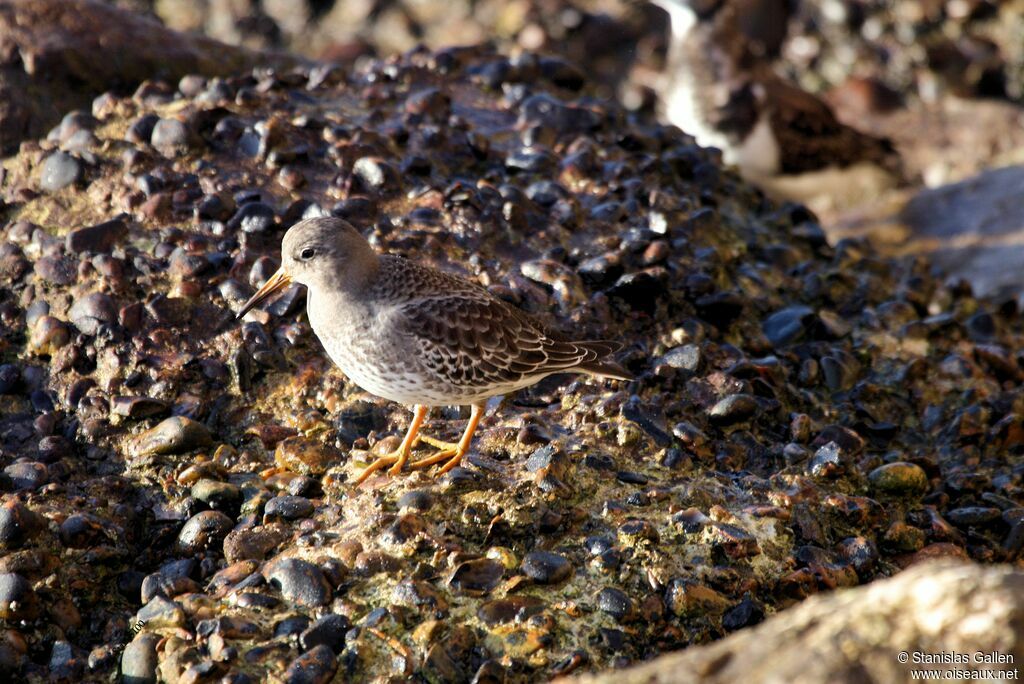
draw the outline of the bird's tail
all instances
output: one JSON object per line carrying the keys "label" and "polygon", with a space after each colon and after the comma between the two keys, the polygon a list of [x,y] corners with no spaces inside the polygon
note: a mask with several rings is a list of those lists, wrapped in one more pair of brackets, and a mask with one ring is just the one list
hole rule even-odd
{"label": "bird's tail", "polygon": [[609,358],[611,354],[619,350],[622,345],[616,342],[604,341],[584,341],[575,343],[579,348],[594,352],[597,356],[597,360],[584,362],[577,366],[576,370],[601,378],[627,381],[634,379],[634,375],[619,363]]}

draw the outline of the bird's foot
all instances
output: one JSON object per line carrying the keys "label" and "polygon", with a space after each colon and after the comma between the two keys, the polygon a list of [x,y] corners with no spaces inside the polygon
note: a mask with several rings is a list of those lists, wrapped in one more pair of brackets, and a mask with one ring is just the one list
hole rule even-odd
{"label": "bird's foot", "polygon": [[458,444],[449,444],[435,440],[432,442],[427,442],[435,446],[442,445],[447,445],[434,454],[426,458],[413,462],[410,466],[411,469],[425,468],[438,463],[445,462],[443,466],[434,474],[439,476],[451,470],[460,464],[465,452]]}
{"label": "bird's foot", "polygon": [[364,469],[355,482],[355,486],[359,486],[375,472],[382,469],[387,466],[392,466],[387,472],[389,476],[395,476],[400,474],[408,460],[409,454],[408,450],[400,448],[392,452],[379,457]]}

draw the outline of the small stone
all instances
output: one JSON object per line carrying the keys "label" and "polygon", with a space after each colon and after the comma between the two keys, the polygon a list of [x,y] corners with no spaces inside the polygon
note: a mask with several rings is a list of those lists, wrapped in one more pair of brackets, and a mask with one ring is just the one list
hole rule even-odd
{"label": "small stone", "polygon": [[152,146],[164,154],[171,155],[185,151],[192,143],[192,137],[188,127],[185,123],[176,119],[160,119],[154,125],[151,133],[150,142]]}
{"label": "small stone", "polygon": [[299,641],[304,650],[310,650],[320,645],[327,646],[336,654],[340,654],[345,646],[345,635],[351,627],[349,619],[342,615],[332,613],[322,616],[301,633]]}
{"label": "small stone", "polygon": [[283,680],[285,684],[326,684],[333,679],[337,666],[335,652],[325,645],[319,645],[293,660],[286,670]]}
{"label": "small stone", "polygon": [[965,528],[988,525],[1000,519],[1001,517],[1001,512],[998,508],[978,506],[968,506],[947,511],[944,516],[949,522],[958,527]]}
{"label": "small stone", "polygon": [[730,632],[759,623],[764,620],[764,611],[762,606],[749,598],[745,598],[738,604],[726,612],[722,618],[722,624],[723,628]]}
{"label": "small stone", "polygon": [[191,495],[198,500],[203,502],[212,509],[217,510],[237,513],[244,497],[241,488],[237,485],[206,478],[197,481],[191,488]]}
{"label": "small stone", "polygon": [[62,543],[68,548],[79,549],[87,548],[96,541],[103,538],[104,534],[102,523],[92,515],[83,513],[75,513],[65,519],[61,524],[59,530],[59,535]]}
{"label": "small stone", "polygon": [[759,407],[756,398],[747,394],[734,394],[725,397],[716,403],[708,412],[710,419],[720,425],[728,425],[751,419],[757,412]]}
{"label": "small stone", "polygon": [[9,478],[12,488],[17,491],[34,491],[48,482],[48,471],[45,464],[37,462],[17,462],[6,467],[3,471]]}
{"label": "small stone", "polygon": [[46,159],[42,166],[40,181],[40,189],[45,192],[56,192],[81,180],[83,173],[83,167],[80,161],[66,152],[55,152]]}
{"label": "small stone", "polygon": [[38,598],[29,582],[19,574],[11,573],[2,573],[0,577],[0,620],[12,621],[31,620],[38,616],[40,608]]}
{"label": "small stone", "polygon": [[610,615],[617,620],[621,622],[632,616],[634,609],[634,605],[632,600],[625,592],[613,587],[606,587],[599,592],[597,596],[597,603],[598,609]]}
{"label": "small stone", "polygon": [[0,549],[8,551],[16,550],[32,539],[37,533],[45,527],[46,523],[43,517],[33,511],[15,498],[4,502],[0,509]]}
{"label": "small stone", "polygon": [[668,610],[678,617],[695,617],[720,614],[728,608],[729,603],[728,599],[709,587],[694,580],[676,578],[671,581],[666,591],[665,598],[665,605]]}
{"label": "small stone", "polygon": [[146,632],[141,632],[125,647],[121,660],[121,678],[122,684],[155,684],[157,680],[157,674],[158,658],[156,650],[157,645],[161,638],[160,635]]}
{"label": "small stone", "polygon": [[102,223],[70,231],[65,238],[65,246],[69,252],[77,254],[85,252],[98,253],[109,253],[117,242],[127,233],[127,226],[122,219],[114,219]]}
{"label": "small stone", "polygon": [[178,552],[187,555],[196,554],[214,548],[219,548],[222,541],[235,524],[223,512],[210,510],[198,513],[188,520],[179,533],[176,546]]}
{"label": "small stone", "polygon": [[245,233],[264,233],[273,230],[276,223],[275,213],[272,207],[262,202],[257,201],[242,204],[228,222],[227,227],[232,230],[240,230]]}
{"label": "small stone", "polygon": [[399,498],[397,503],[398,509],[412,509],[423,512],[430,510],[434,503],[432,494],[426,490],[412,490],[404,493]]}
{"label": "small stone", "polygon": [[688,344],[682,346],[676,347],[665,353],[658,361],[658,363],[664,364],[679,371],[683,371],[685,378],[695,373],[699,370],[702,359],[702,353],[700,347],[695,344]]}
{"label": "small stone", "polygon": [[314,607],[325,605],[331,600],[332,590],[322,572],[314,565],[304,560],[293,558],[280,558],[270,562],[263,571],[264,577],[281,592],[282,598],[299,606]]}
{"label": "small stone", "polygon": [[34,272],[37,277],[47,284],[58,286],[64,286],[74,284],[77,280],[77,261],[67,256],[47,255],[37,260],[34,266]]}
{"label": "small stone", "polygon": [[900,496],[921,496],[929,489],[929,481],[923,469],[915,464],[904,462],[894,462],[880,466],[869,473],[868,479],[873,488],[882,493]]}
{"label": "small stone", "polygon": [[572,573],[572,565],[564,556],[548,551],[531,551],[524,556],[521,566],[522,572],[535,581],[542,584],[555,584],[568,578]]}
{"label": "small stone", "polygon": [[344,460],[342,453],[333,447],[301,437],[290,437],[279,443],[275,451],[275,461],[277,465],[288,470],[305,475],[318,476],[323,475],[331,466],[336,465]]}
{"label": "small stone", "polygon": [[116,396],[111,399],[111,410],[113,414],[137,420],[154,417],[166,413],[170,410],[170,405],[163,400],[142,396]]}
{"label": "small stone", "polygon": [[264,521],[277,520],[296,520],[310,517],[314,510],[313,504],[306,497],[286,495],[276,497],[268,501],[264,509]]}
{"label": "small stone", "polygon": [[97,335],[104,325],[110,326],[117,323],[117,308],[110,296],[103,293],[95,292],[75,301],[69,312],[69,317],[71,321],[79,330],[87,335]]}
{"label": "small stone", "polygon": [[140,623],[154,631],[164,628],[174,628],[184,626],[186,618],[185,613],[180,604],[158,594],[150,600],[145,606],[137,612],[133,624]]}
{"label": "small stone", "polygon": [[813,323],[814,317],[814,311],[809,307],[800,305],[785,308],[770,315],[762,324],[762,329],[769,341],[776,347],[788,345],[799,340]]}
{"label": "small stone", "polygon": [[135,439],[132,446],[132,453],[136,456],[143,456],[182,453],[212,444],[212,438],[208,429],[202,424],[189,418],[181,416],[177,416],[166,419],[153,428],[144,432]]}
{"label": "small stone", "polygon": [[125,139],[129,142],[137,144],[148,144],[152,137],[153,130],[156,124],[161,119],[158,115],[150,113],[141,116],[133,121],[129,126],[126,132]]}
{"label": "small stone", "polygon": [[504,567],[498,562],[492,559],[482,558],[464,562],[457,567],[449,582],[449,586],[458,594],[477,596],[485,594],[497,587],[504,574]]}

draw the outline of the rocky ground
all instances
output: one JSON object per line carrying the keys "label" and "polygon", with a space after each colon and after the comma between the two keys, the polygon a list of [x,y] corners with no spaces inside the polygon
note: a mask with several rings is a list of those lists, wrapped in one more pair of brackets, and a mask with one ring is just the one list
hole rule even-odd
{"label": "rocky ground", "polygon": [[[860,585],[936,556],[1016,564],[1024,541],[1023,321],[1015,305],[973,296],[969,287],[933,276],[926,262],[882,258],[856,239],[829,246],[815,218],[799,207],[773,205],[685,135],[591,95],[580,70],[559,59],[469,48],[413,52],[345,67],[262,68],[234,77],[144,81],[130,94],[105,93],[3,162],[0,261],[0,671],[20,681],[129,681],[396,680],[517,682],[624,666],[746,628],[819,592]],[[299,288],[237,324],[232,313],[276,269],[281,234],[301,217],[327,213],[343,216],[366,232],[378,248],[459,271],[566,331],[624,342],[619,358],[638,378],[627,385],[560,376],[491,407],[467,464],[436,480],[422,473],[349,484],[375,453],[392,447],[408,422],[407,411],[362,393],[328,364],[305,319]],[[431,434],[454,438],[465,414],[445,409],[430,418]]]}

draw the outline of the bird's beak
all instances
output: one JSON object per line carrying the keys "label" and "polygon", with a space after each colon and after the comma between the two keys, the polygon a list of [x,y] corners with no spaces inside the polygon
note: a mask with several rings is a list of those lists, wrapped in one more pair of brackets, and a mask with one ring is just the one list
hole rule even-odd
{"label": "bird's beak", "polygon": [[236,316],[236,320],[241,318],[252,309],[279,291],[291,284],[292,280],[282,267],[277,270],[255,294],[244,304],[242,308]]}

